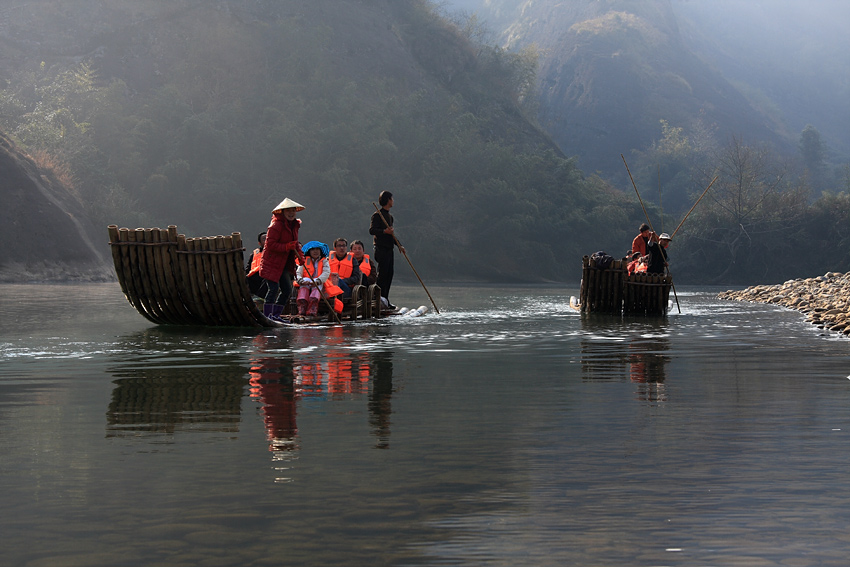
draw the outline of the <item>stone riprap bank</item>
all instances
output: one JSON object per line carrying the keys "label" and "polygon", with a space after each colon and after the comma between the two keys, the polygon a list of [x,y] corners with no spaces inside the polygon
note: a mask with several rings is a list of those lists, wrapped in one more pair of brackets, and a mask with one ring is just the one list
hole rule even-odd
{"label": "stone riprap bank", "polygon": [[806,314],[808,320],[819,327],[824,328],[850,336],[850,273],[830,272],[824,275],[813,278],[790,280],[782,284],[753,286],[739,291],[730,290],[719,294],[720,299],[777,304]]}

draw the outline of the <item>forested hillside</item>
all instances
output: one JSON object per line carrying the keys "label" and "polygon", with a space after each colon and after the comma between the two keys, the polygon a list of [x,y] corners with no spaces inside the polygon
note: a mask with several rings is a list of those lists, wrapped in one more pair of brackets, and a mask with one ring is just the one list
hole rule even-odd
{"label": "forested hillside", "polygon": [[638,204],[596,178],[587,179],[530,120],[526,107],[536,72],[536,58],[475,42],[437,14],[425,0],[196,1],[110,0],[105,2],[33,0],[3,11],[1,125],[25,150],[51,157],[41,165],[67,167],[74,185],[96,225],[161,226],[176,224],[189,235],[243,232],[248,243],[267,225],[272,207],[286,195],[304,204],[302,238],[328,241],[340,235],[367,240],[368,219],[381,189],[395,192],[399,235],[419,266],[439,279],[572,279],[580,256],[594,248],[624,248],[639,217]]}
{"label": "forested hillside", "polygon": [[[445,5],[455,20],[508,49],[536,49],[541,56],[538,80],[539,122],[567,155],[575,155],[581,168],[597,172],[621,189],[631,189],[631,180],[620,156],[624,153],[645,202],[656,207],[649,214],[657,229],[674,229],[714,177],[718,179],[675,239],[676,273],[706,282],[772,281],[850,268],[850,163],[846,105],[850,89],[847,83],[846,30],[850,12],[845,5],[822,0],[802,4],[788,0],[765,3],[707,0],[676,2],[669,0],[448,0]],[[807,243],[807,254],[789,254],[789,243]]]}
{"label": "forested hillside", "polygon": [[[394,191],[399,237],[428,280],[576,281],[580,257],[597,250],[622,255],[644,217],[619,154],[624,152],[657,230],[673,230],[715,175],[718,179],[673,242],[676,281],[753,283],[850,268],[850,168],[834,161],[816,127],[804,128],[797,148],[771,143],[773,117],[753,110],[744,96],[682,48],[669,0],[558,3],[524,3],[527,18],[510,25],[514,37],[533,29],[570,50],[560,59],[538,45],[497,45],[475,18],[451,17],[428,0],[173,0],[24,0],[0,11],[0,127],[45,175],[63,184],[102,233],[105,256],[106,225],[178,227],[189,236],[242,232],[248,244],[269,223],[270,209],[286,195],[304,204],[302,240],[368,239],[367,223],[380,190]],[[46,243],[37,238],[14,252],[31,259],[45,255]],[[620,172],[609,176],[583,173],[579,166],[597,160]],[[571,123],[565,135],[550,137],[542,130],[556,119]],[[549,103],[566,100],[576,108],[562,115]],[[788,258],[789,242],[811,249]],[[10,251],[3,250],[0,264],[9,263]],[[11,177],[2,175],[5,195]]]}

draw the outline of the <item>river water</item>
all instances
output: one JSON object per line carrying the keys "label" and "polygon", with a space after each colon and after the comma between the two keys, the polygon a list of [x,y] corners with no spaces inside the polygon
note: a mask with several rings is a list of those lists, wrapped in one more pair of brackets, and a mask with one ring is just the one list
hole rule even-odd
{"label": "river water", "polygon": [[[817,330],[796,313],[771,306],[717,301],[712,289],[678,289],[680,307],[661,320],[579,315],[567,306],[577,288],[428,287],[443,313],[334,327],[303,327],[268,330],[159,327],[149,324],[128,305],[116,283],[81,286],[0,286],[0,564],[14,566],[529,565],[794,565],[846,565],[850,552],[850,340]],[[429,303],[421,288],[394,286],[393,302],[412,307]]]}

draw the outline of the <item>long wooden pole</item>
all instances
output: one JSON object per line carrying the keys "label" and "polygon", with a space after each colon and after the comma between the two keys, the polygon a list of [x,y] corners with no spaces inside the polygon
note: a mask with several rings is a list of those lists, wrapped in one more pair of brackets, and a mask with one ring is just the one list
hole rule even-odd
{"label": "long wooden pole", "polygon": [[711,187],[719,176],[715,176],[711,182],[694,204],[679,224],[672,234],[671,237],[675,235],[681,227],[685,221],[694,209]]}
{"label": "long wooden pole", "polygon": [[658,166],[658,178],[659,200],[659,208],[661,213],[660,218],[661,216],[661,232],[664,232],[663,226],[664,222],[663,217],[663,213],[662,190],[661,182],[660,167],[660,163]]}
{"label": "long wooden pole", "polygon": [[624,154],[620,154],[626,168],[632,184],[636,193],[648,223],[653,233],[654,229],[650,220],[647,212],[637,188],[629,168],[623,155]]}
{"label": "long wooden pole", "polygon": [[[661,230],[663,234],[663,212],[662,195],[662,191],[660,169],[660,163],[658,166],[658,178],[659,200],[659,205],[661,221]],[[681,313],[680,306],[678,300],[677,293],[673,284],[672,283],[672,277],[670,273],[669,266],[665,265],[666,274],[671,277],[671,286],[673,290],[678,312]]]}
{"label": "long wooden pole", "polygon": [[[400,251],[401,251],[417,278],[428,296],[437,314],[440,313],[438,308],[427,288],[407,255],[406,252],[395,235],[394,233],[393,238]],[[373,205],[387,228],[391,228],[381,212],[381,209],[373,201]],[[380,270],[380,264],[379,266],[379,272]]]}

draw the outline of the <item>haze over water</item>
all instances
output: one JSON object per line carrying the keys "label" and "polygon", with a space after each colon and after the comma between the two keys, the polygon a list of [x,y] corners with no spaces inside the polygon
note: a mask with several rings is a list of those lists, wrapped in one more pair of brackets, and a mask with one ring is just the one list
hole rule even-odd
{"label": "haze over water", "polygon": [[[677,289],[682,310],[660,320],[581,316],[567,306],[576,288],[429,287],[443,314],[354,325],[268,330],[155,327],[134,312],[115,284],[80,286],[2,286],[0,296],[0,542],[5,566],[217,565],[844,565],[850,553],[847,439],[850,426],[850,340],[814,329],[797,313],[770,306],[717,301],[715,289]],[[394,286],[393,302],[411,307],[429,303],[421,288]]]}

